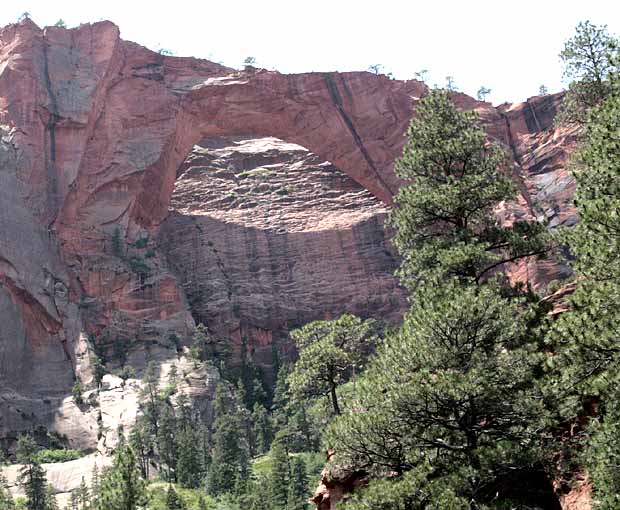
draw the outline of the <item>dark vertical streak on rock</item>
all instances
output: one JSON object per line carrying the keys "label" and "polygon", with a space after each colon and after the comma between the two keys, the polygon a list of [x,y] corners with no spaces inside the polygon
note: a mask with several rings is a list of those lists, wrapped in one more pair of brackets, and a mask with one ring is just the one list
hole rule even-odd
{"label": "dark vertical streak on rock", "polygon": [[529,133],[541,132],[543,129],[539,121],[535,110],[535,106],[527,99],[525,103],[526,111],[525,118]]}
{"label": "dark vertical streak on rock", "polygon": [[[527,203],[530,213],[534,216],[536,216],[535,209],[535,205],[524,182],[523,178],[517,171],[516,172],[513,165],[512,172],[512,176],[519,188],[521,194]],[[510,122],[507,114],[500,111],[500,115],[504,119],[508,142],[511,153],[512,159],[520,169],[522,166],[520,158],[518,155],[512,134]]]}
{"label": "dark vertical streak on rock", "polygon": [[59,113],[57,99],[52,89],[51,81],[49,69],[48,44],[44,35],[43,42],[44,84],[50,100],[51,109],[46,127],[46,138],[49,138],[49,145],[46,149],[45,160],[46,170],[48,177],[48,191],[47,204],[52,216],[48,224],[48,230],[54,224],[58,211],[58,187],[56,171],[56,127],[59,117]]}
{"label": "dark vertical streak on rock", "polygon": [[339,74],[341,85],[347,96],[349,100],[349,101],[353,101],[353,95],[346,82],[343,76]]}
{"label": "dark vertical streak on rock", "polygon": [[333,103],[336,107],[340,115],[352,136],[356,144],[370,168],[372,169],[378,180],[385,189],[389,192],[392,197],[396,194],[383,179],[374,162],[368,153],[361,138],[358,133],[352,121],[345,111],[344,111],[342,98],[335,82],[331,74],[325,74],[324,76],[326,85],[331,97]]}

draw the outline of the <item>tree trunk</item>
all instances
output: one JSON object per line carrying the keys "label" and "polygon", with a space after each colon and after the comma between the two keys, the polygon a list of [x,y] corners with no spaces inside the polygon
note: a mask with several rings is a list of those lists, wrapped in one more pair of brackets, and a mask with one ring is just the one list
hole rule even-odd
{"label": "tree trunk", "polygon": [[341,415],[341,410],[339,405],[336,391],[336,387],[337,387],[334,381],[333,380],[329,382],[330,386],[330,395],[334,412],[337,416]]}

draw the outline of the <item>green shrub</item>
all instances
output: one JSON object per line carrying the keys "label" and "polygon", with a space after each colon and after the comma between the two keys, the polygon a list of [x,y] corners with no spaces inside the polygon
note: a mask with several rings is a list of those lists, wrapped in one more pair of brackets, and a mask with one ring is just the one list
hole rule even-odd
{"label": "green shrub", "polygon": [[561,282],[557,280],[553,280],[551,281],[550,281],[547,287],[547,292],[548,294],[552,294],[558,291],[562,286],[562,282]]}
{"label": "green shrub", "polygon": [[132,366],[128,365],[126,365],[116,372],[116,375],[122,379],[122,383],[121,384],[124,389],[127,380],[131,378],[135,378],[136,374],[135,370]]}
{"label": "green shrub", "polygon": [[140,277],[145,278],[149,276],[150,272],[150,268],[141,257],[132,257],[129,262],[131,270]]}
{"label": "green shrub", "polygon": [[106,369],[101,357],[93,353],[91,365],[92,363],[93,376],[96,387],[99,388],[101,385],[102,379],[106,372]]}
{"label": "green shrub", "polygon": [[177,351],[181,351],[182,349],[181,339],[179,337],[176,333],[171,333],[168,338],[170,342],[175,348]]}
{"label": "green shrub", "polygon": [[136,241],[134,244],[135,248],[142,249],[147,247],[149,241],[149,237],[148,232],[146,235],[142,236],[138,239]]}
{"label": "green shrub", "polygon": [[72,390],[72,395],[74,400],[76,404],[80,405],[84,403],[83,396],[82,397],[83,389],[80,379],[77,379],[74,384]]}
{"label": "green shrub", "polygon": [[124,258],[124,248],[121,230],[120,227],[115,227],[112,237],[112,250],[114,255],[119,258]]}
{"label": "green shrub", "polygon": [[129,345],[133,343],[131,340],[127,340],[119,337],[114,341],[113,346],[113,359],[117,360],[121,365],[124,365],[127,359],[129,349]]}
{"label": "green shrub", "polygon": [[38,452],[37,455],[39,462],[44,463],[53,463],[66,462],[78,459],[84,456],[84,453],[82,451],[73,449],[45,449]]}
{"label": "green shrub", "polygon": [[288,195],[294,193],[298,191],[297,187],[293,185],[288,185],[277,190],[276,193],[280,195]]}
{"label": "green shrub", "polygon": [[84,310],[89,308],[91,303],[88,296],[86,295],[82,295],[78,304],[78,308],[83,309],[85,309]]}

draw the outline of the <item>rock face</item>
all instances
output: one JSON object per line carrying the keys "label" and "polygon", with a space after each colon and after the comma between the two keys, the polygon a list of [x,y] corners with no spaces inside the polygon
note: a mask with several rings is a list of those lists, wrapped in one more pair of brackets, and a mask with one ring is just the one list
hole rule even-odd
{"label": "rock face", "polygon": [[[393,162],[403,149],[405,131],[417,101],[428,91],[421,81],[402,82],[368,73],[314,73],[291,75],[249,68],[241,72],[203,60],[165,56],[121,39],[117,27],[106,21],[69,30],[57,27],[40,28],[27,20],[0,30],[0,438],[12,440],[20,430],[41,426],[64,433],[73,445],[94,450],[98,435],[91,410],[75,407],[69,396],[76,377],[89,387],[93,343],[106,355],[113,369],[124,356],[140,371],[150,357],[167,364],[178,355],[170,334],[174,332],[186,343],[197,322],[205,322],[214,334],[253,355],[263,366],[270,366],[274,342],[284,352],[289,328],[347,311],[396,321],[403,308],[404,298],[391,274],[397,263],[382,228],[386,213],[401,182],[393,173]],[[545,216],[554,226],[575,221],[569,200],[574,186],[565,166],[576,131],[552,126],[560,96],[537,97],[523,104],[497,107],[454,93],[457,105],[478,111],[490,134],[505,146],[522,193],[518,202],[497,209],[502,218]],[[515,279],[530,274],[542,285],[561,274],[563,267],[551,264],[512,268]],[[111,417],[129,416],[131,409],[113,404],[119,391],[113,378],[106,400]],[[206,374],[192,392],[208,396],[212,386]]]}
{"label": "rock face", "polygon": [[233,343],[238,349],[243,345],[257,363],[267,368],[273,363],[274,345],[284,352],[288,346],[288,330],[314,320],[332,317],[335,312],[372,316],[395,322],[404,308],[405,298],[393,275],[398,263],[389,245],[384,225],[387,207],[345,174],[302,147],[275,139],[220,138],[201,140],[181,168],[172,198],[172,212],[161,227],[158,243],[186,292],[194,318],[208,326],[214,336]]}
{"label": "rock face", "polygon": [[[337,510],[338,503],[342,501],[346,496],[351,494],[367,485],[369,481],[367,473],[357,471],[333,474],[327,465],[322,471],[320,475],[319,484],[314,493],[310,501],[314,505],[316,510]],[[327,462],[332,461],[334,454],[332,450],[327,453]]]}

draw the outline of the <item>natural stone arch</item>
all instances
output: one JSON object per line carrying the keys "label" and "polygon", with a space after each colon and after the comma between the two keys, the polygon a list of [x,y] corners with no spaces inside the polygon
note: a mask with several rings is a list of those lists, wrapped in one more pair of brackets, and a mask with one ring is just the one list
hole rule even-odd
{"label": "natural stone arch", "polygon": [[175,133],[171,136],[173,141],[164,158],[148,171],[162,192],[155,203],[153,190],[147,185],[139,199],[140,209],[137,215],[142,223],[161,216],[163,212],[159,208],[167,202],[176,170],[195,142],[206,137],[231,136],[251,133],[255,136],[271,136],[303,146],[324,159],[330,161],[384,202],[390,205],[400,183],[393,171],[393,164],[404,143],[403,135],[412,114],[413,98],[425,93],[426,87],[418,82],[403,83],[364,73],[319,73],[288,75],[265,71],[247,71],[208,78],[193,87],[183,99],[182,106],[176,113]]}

